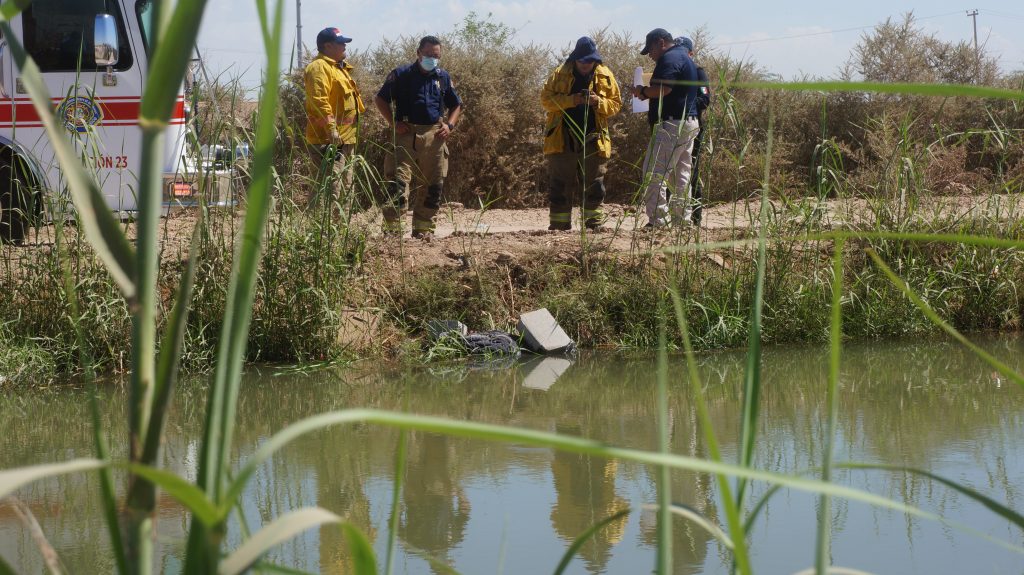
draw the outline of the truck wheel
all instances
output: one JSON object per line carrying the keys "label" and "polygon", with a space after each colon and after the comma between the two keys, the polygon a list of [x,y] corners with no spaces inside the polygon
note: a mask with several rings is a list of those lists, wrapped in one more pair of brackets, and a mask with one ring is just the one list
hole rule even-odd
{"label": "truck wheel", "polygon": [[36,219],[40,211],[39,202],[22,170],[17,167],[18,160],[10,156],[0,157],[0,242],[19,245],[23,243],[29,227]]}

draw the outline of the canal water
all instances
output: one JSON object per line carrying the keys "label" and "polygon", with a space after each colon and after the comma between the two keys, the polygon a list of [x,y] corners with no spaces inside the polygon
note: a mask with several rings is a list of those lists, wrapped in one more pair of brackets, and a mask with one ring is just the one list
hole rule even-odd
{"label": "canal water", "polygon": [[[603,529],[580,550],[568,573],[648,573],[655,564],[656,520],[643,506],[656,502],[655,470],[647,466],[515,445],[410,433],[397,530],[396,573],[444,573],[438,561],[464,573],[551,573],[570,543],[593,524],[623,508],[633,512]],[[583,436],[630,448],[657,449],[655,362],[649,354],[591,353],[572,360],[539,360],[511,365],[392,367],[369,363],[344,369],[309,372],[265,367],[249,370],[241,392],[235,466],[278,430],[307,416],[355,406],[399,410]],[[835,460],[895,464],[925,469],[972,488],[1019,511],[1024,509],[1024,392],[953,342],[878,342],[844,347]],[[909,504],[974,530],[841,499],[832,502],[833,564],[879,574],[1022,574],[1024,556],[1005,546],[1024,547],[1023,531],[960,494],[927,478],[902,472],[836,471],[836,482]],[[253,530],[292,509],[318,504],[361,526],[382,558],[387,544],[398,432],[374,424],[327,429],[301,438],[260,469],[247,490],[228,547],[237,545],[242,520]],[[765,350],[762,412],[756,455],[757,467],[790,475],[804,472],[819,464],[824,444],[827,349],[783,347]],[[64,387],[4,391],[0,403],[0,468],[92,456],[88,389]],[[71,573],[109,573],[113,569],[93,475],[74,475],[37,483],[18,492]],[[770,499],[749,535],[755,573],[790,574],[813,565],[817,496],[783,489]],[[726,461],[736,460],[744,363],[742,351],[700,355],[700,369],[711,414]],[[165,443],[166,467],[193,479],[199,450],[205,392],[202,380],[185,383],[178,392]],[[346,573],[351,561],[341,535],[333,528],[314,529],[276,549],[271,561],[309,572]],[[680,517],[674,520],[673,573],[729,573],[730,554],[708,534]],[[670,448],[678,454],[707,457],[679,356],[670,359]],[[0,556],[24,573],[44,571],[33,540],[9,505],[0,505]],[[681,471],[672,473],[672,498],[715,522],[724,522],[716,482],[706,475]],[[165,497],[158,504],[160,569],[178,573],[188,519],[176,502]],[[105,432],[113,445],[124,445],[126,392],[115,384],[101,388]],[[1024,369],[1024,340],[1013,337],[980,337],[988,350],[1019,370]],[[753,501],[766,493],[767,485],[754,483]]]}

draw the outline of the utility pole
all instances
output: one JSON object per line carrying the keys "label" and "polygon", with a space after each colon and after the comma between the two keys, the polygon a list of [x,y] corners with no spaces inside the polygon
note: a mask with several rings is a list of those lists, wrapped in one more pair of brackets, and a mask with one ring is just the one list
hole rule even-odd
{"label": "utility pole", "polygon": [[296,69],[300,69],[302,66],[302,48],[303,48],[301,36],[302,25],[301,24],[301,0],[296,0],[296,20],[297,24],[296,39],[296,56],[295,54]]}
{"label": "utility pole", "polygon": [[967,16],[972,17],[973,31],[973,43],[976,60],[975,82],[979,81],[977,76],[980,74],[980,64],[981,66],[980,54],[978,50],[977,33],[977,16],[979,13],[979,9],[973,9],[966,12]]}
{"label": "utility pole", "polygon": [[979,9],[974,9],[966,12],[968,16],[972,18],[973,24],[973,44],[976,55],[978,54],[977,29],[976,17],[979,13]]}

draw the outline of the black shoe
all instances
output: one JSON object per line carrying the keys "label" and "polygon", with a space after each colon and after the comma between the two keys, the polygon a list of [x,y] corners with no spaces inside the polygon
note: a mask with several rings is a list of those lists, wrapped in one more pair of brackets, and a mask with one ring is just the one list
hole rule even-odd
{"label": "black shoe", "polygon": [[571,231],[571,224],[567,223],[551,223],[548,228],[549,231]]}

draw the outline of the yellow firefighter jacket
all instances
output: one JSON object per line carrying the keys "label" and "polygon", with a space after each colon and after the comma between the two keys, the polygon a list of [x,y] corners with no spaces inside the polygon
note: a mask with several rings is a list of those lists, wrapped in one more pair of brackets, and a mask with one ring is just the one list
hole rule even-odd
{"label": "yellow firefighter jacket", "polygon": [[[566,111],[574,107],[573,97],[570,93],[573,85],[573,62],[569,61],[557,67],[544,84],[541,94],[541,102],[548,115],[545,126],[544,155],[563,152],[565,144],[563,118]],[[600,98],[594,114],[598,136],[597,152],[600,157],[611,158],[611,142],[607,119],[621,110],[621,97],[618,84],[609,68],[599,62],[595,67],[589,90]]]}
{"label": "yellow firefighter jacket", "polygon": [[343,144],[355,144],[357,136],[357,122],[359,117],[365,110],[358,88],[351,75],[352,66],[344,62],[340,67],[338,62],[320,53],[304,70],[305,100],[305,109],[307,117],[306,138],[308,143],[316,145],[331,143],[331,120],[336,124]]}

